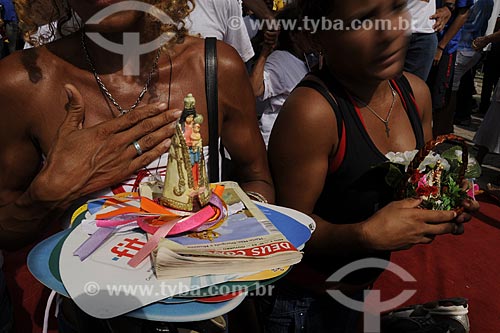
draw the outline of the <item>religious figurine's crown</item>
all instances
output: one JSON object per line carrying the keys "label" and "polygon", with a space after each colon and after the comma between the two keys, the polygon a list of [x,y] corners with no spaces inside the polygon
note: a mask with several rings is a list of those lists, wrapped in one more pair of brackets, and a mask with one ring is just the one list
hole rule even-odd
{"label": "religious figurine's crown", "polygon": [[184,108],[188,110],[190,109],[194,109],[195,107],[196,101],[192,94],[190,92],[184,99]]}

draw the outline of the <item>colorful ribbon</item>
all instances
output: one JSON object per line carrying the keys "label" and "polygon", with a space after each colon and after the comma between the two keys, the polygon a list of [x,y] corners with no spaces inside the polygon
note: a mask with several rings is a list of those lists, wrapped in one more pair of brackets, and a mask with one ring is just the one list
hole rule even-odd
{"label": "colorful ribbon", "polygon": [[100,228],[93,234],[73,252],[73,255],[78,256],[82,262],[83,261],[102,245],[108,237],[114,233],[115,228]]}
{"label": "colorful ribbon", "polygon": [[[148,241],[141,249],[128,263],[132,267],[137,267],[157,246],[160,240],[169,235],[174,235],[190,231],[198,232],[218,227],[227,217],[228,213],[226,205],[220,196],[223,190],[219,189],[213,192],[208,205],[192,215],[183,218],[175,213],[147,198],[143,197],[140,198],[140,208],[133,206],[129,206],[121,207],[110,212],[96,215],[96,225],[100,228],[75,250],[73,254],[79,257],[82,262],[84,260],[99,248],[109,236],[122,227],[131,223],[136,222],[138,227],[152,235]],[[127,203],[121,198],[114,201],[120,204]],[[103,198],[107,202],[112,200],[112,198]]]}

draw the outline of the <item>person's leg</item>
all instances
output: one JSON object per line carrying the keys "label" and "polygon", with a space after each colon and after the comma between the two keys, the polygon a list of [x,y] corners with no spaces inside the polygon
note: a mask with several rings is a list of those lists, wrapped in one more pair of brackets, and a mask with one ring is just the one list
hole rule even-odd
{"label": "person's leg", "polygon": [[478,151],[478,152],[476,156],[476,159],[480,166],[481,165],[482,165],[484,161],[484,159],[489,152],[489,150],[487,147],[479,145],[478,147],[477,145]]}
{"label": "person's leg", "polygon": [[254,298],[248,296],[238,307],[231,311],[228,315],[228,323],[229,333],[259,333],[261,325],[259,315],[258,317],[256,301],[257,302],[259,301]]}
{"label": "person's leg", "polygon": [[[357,332],[362,315],[361,313],[345,307],[326,294],[322,296],[314,295],[297,287],[284,286],[275,288],[276,294],[271,297],[260,299],[260,309],[259,313],[263,323],[263,332],[268,333],[350,333]],[[361,301],[363,297],[361,292],[359,295],[351,296],[353,298]]]}
{"label": "person's leg", "polygon": [[458,51],[456,55],[455,65],[454,69],[452,89],[454,91],[458,91],[460,83],[464,75],[470,71],[481,59],[481,55],[479,52],[467,51]]}
{"label": "person's leg", "polygon": [[10,54],[14,52],[19,49],[18,48],[20,40],[20,34],[18,24],[17,22],[9,22],[5,24],[5,29],[7,37],[9,41],[8,46],[9,54]]}
{"label": "person's leg", "polygon": [[453,77],[453,73],[455,58],[455,54],[444,54],[437,66],[434,66],[429,77],[428,84],[431,90],[433,109],[433,133],[434,137],[439,135],[448,134],[453,132],[453,117],[454,107],[449,103],[451,99],[451,81]]}
{"label": "person's leg", "polygon": [[472,69],[465,73],[462,77],[459,88],[457,93],[457,97],[456,109],[454,119],[455,123],[461,125],[467,125],[471,122],[472,104],[472,98],[474,87],[474,80],[472,72]]}
{"label": "person's leg", "polygon": [[405,60],[404,70],[418,76],[425,81],[428,77],[431,69],[435,53],[438,43],[438,39],[436,34],[432,33],[433,34],[412,34],[408,48]]}
{"label": "person's leg", "polygon": [[490,106],[492,92],[495,85],[497,83],[500,71],[500,63],[498,60],[500,56],[500,43],[494,43],[491,50],[487,53],[486,59],[484,63],[483,72],[484,73],[480,105],[479,109],[479,113],[485,114]]}
{"label": "person's leg", "polygon": [[1,59],[7,56],[8,50],[7,46],[6,45],[3,41],[3,35],[0,39],[0,59]]}
{"label": "person's leg", "polygon": [[[357,332],[361,320],[363,316],[362,312],[355,311],[346,307],[339,303],[328,295],[325,295],[324,297],[316,299],[311,305],[307,314],[306,321],[306,333],[313,333],[319,332],[323,333],[353,333]],[[349,298],[359,301],[363,301],[364,297],[363,290],[354,295],[350,295]]]}
{"label": "person's leg", "polygon": [[472,73],[473,67],[478,63],[481,58],[481,53],[470,51],[457,51],[453,77],[452,92],[450,102],[450,108],[454,115],[454,119],[459,122],[468,120],[470,123],[470,117],[472,106],[472,92],[474,88]]}

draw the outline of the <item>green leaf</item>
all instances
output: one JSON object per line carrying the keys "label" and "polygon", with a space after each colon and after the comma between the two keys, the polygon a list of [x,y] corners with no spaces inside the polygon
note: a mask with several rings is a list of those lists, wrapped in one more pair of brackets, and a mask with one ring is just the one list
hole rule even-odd
{"label": "green leaf", "polygon": [[446,159],[450,162],[453,162],[462,163],[462,158],[459,158],[456,154],[457,151],[462,151],[462,148],[459,146],[454,146],[450,148],[442,153],[441,156],[442,157]]}
{"label": "green leaf", "polygon": [[466,172],[465,173],[465,178],[471,179],[472,178],[479,178],[481,175],[481,171],[482,173],[481,167],[475,158],[471,156],[469,156],[469,161]]}
{"label": "green leaf", "polygon": [[388,185],[394,188],[397,188],[402,180],[404,176],[404,175],[400,168],[391,163],[389,167],[388,171],[385,177],[385,180]]}

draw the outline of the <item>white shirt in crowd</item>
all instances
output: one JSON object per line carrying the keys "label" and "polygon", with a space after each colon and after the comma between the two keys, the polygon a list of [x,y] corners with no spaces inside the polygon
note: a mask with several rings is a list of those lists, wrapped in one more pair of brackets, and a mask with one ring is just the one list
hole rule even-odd
{"label": "white shirt in crowd", "polygon": [[254,38],[256,36],[260,29],[259,30],[258,23],[259,25],[258,19],[250,15],[248,15],[244,17],[244,22],[250,39]]}
{"label": "white shirt in crowd", "polygon": [[[197,0],[195,8],[185,20],[186,27],[191,35],[205,37],[215,37],[219,40],[223,41],[235,48],[245,63],[254,56],[254,51],[243,20],[241,3],[237,0]],[[77,30],[79,25],[79,19],[76,18],[67,23],[65,27],[68,33]],[[48,24],[40,27],[33,37],[37,39],[39,35],[49,35],[50,31]],[[56,35],[46,42],[60,38],[57,28],[57,23],[54,21],[53,25],[56,30]],[[25,48],[33,47],[29,43],[25,43]]]}
{"label": "white shirt in crowd", "polygon": [[308,69],[305,63],[288,51],[276,50],[267,58],[264,69],[264,93],[259,99],[263,103],[257,103],[257,113],[262,115],[259,123],[260,129],[267,147],[272,128],[282,106],[287,98],[295,87],[304,77],[308,73]]}
{"label": "white shirt in crowd", "polygon": [[422,1],[424,0],[408,0],[407,6],[411,17],[412,23],[412,33],[434,33],[433,25],[435,24],[435,21],[428,18],[436,13],[436,0]]}
{"label": "white shirt in crowd", "polygon": [[[62,37],[59,32],[58,25],[57,21],[38,27],[38,31],[31,36],[36,40],[38,40],[40,36],[50,36],[50,38],[45,38],[44,43],[48,43],[58,39]],[[62,30],[64,36],[78,30],[81,25],[81,20],[75,12],[75,15],[63,25]],[[32,48],[33,46],[29,43],[25,41],[24,49]],[[54,32],[52,35],[51,25]]]}
{"label": "white shirt in crowd", "polygon": [[196,0],[194,9],[186,20],[186,27],[191,35],[199,35],[203,37],[215,37],[219,40],[223,41],[235,48],[245,63],[255,55],[245,24],[243,20],[241,3],[237,0]]}

